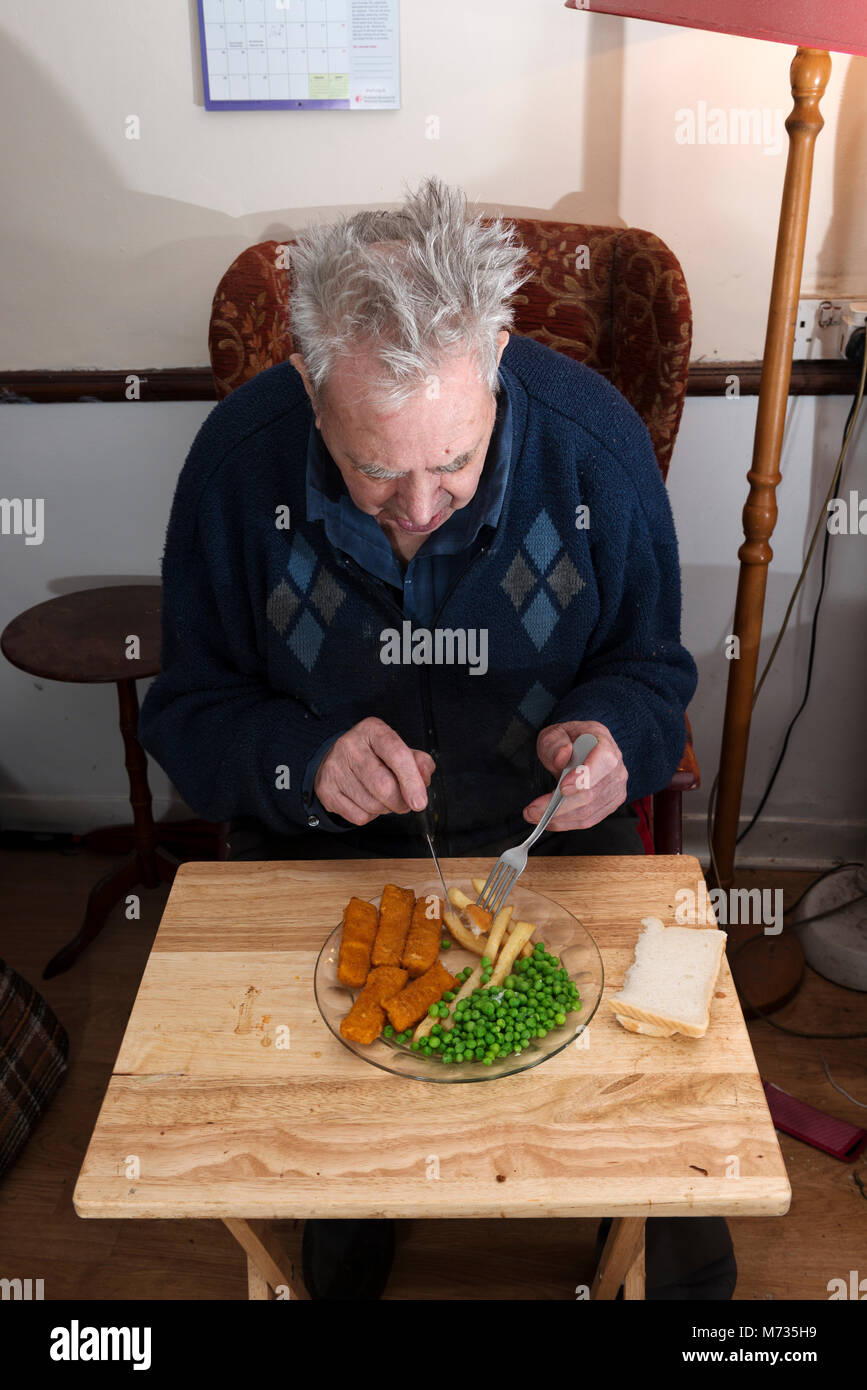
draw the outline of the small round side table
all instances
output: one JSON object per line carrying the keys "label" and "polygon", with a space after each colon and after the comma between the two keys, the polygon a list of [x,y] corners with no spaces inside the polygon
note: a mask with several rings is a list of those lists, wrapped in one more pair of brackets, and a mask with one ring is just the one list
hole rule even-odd
{"label": "small round side table", "polygon": [[[38,604],[12,619],[0,637],[0,649],[9,661],[24,672],[46,679],[79,683],[116,683],[133,821],[132,828],[109,827],[83,837],[90,848],[133,847],[120,866],[100,880],[90,892],[82,925],[76,935],[50,960],[42,975],[46,980],[70,968],[103,927],[112,908],[139,884],[149,889],[172,882],[181,860],[164,848],[165,844],[199,843],[210,835],[220,858],[219,841],[223,825],[198,821],[154,823],[146,757],[137,737],[139,706],[135,682],[160,672],[160,630],[161,584],[108,586],[74,592]],[[139,638],[139,656],[130,659],[126,654],[130,636]]]}

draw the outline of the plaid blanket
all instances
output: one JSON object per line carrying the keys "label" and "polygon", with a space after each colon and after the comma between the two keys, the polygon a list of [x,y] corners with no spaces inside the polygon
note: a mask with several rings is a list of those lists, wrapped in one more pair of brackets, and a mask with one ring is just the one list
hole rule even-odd
{"label": "plaid blanket", "polygon": [[69,1043],[66,1031],[41,995],[13,969],[0,959],[0,1178],[12,1166],[66,1076]]}

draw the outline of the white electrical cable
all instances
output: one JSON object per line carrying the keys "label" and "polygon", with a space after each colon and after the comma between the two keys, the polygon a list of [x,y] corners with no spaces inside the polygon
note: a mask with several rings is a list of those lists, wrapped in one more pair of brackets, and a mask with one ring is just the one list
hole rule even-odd
{"label": "white electrical cable", "polygon": [[830,1083],[837,1091],[843,1095],[858,1107],[867,1109],[867,1103],[859,1101],[843,1088],[836,1083],[833,1079],[821,1048],[818,1048],[822,1060],[826,1074]]}

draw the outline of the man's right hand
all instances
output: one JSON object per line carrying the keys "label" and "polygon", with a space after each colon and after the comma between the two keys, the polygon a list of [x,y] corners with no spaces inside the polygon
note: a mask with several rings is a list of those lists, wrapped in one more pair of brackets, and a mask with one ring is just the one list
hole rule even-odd
{"label": "man's right hand", "polygon": [[435,766],[433,759],[424,751],[409,748],[394,730],[379,718],[370,717],[361,721],[336,740],[321,762],[314,778],[314,792],[327,813],[339,815],[354,825],[364,825],[383,814],[423,810],[427,803],[427,791]]}

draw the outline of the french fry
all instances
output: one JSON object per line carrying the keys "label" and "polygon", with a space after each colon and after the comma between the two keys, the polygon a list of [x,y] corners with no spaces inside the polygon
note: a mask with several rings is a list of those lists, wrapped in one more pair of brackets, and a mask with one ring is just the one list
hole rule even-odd
{"label": "french fry", "polygon": [[476,893],[477,897],[481,896],[486,882],[487,881],[481,877],[477,878],[472,878],[471,882]]}
{"label": "french fry", "polygon": [[447,889],[450,902],[460,909],[464,909],[470,904],[471,900],[463,891],[455,887]]}
{"label": "french fry", "polygon": [[[533,948],[528,942],[521,948],[520,955],[524,957],[532,956]],[[511,921],[507,929],[510,934],[512,933],[517,925],[517,920]]]}
{"label": "french fry", "polygon": [[529,942],[529,938],[536,929],[535,924],[519,921],[506,944],[501,951],[488,985],[489,988],[499,986],[509,973],[513,964],[524,945]]}
{"label": "french fry", "polygon": [[466,949],[479,956],[487,954],[487,935],[477,935],[461,922],[457,914],[454,910],[444,908],[443,919],[447,925],[452,936]]}
{"label": "french fry", "polygon": [[511,905],[505,905],[499,911],[494,919],[488,938],[488,943],[485,954],[495,966],[496,959],[513,914],[513,909]]}
{"label": "french fry", "polygon": [[480,987],[482,969],[481,964],[474,969],[472,974],[468,977],[457,993],[453,1002],[450,1007],[450,1018],[443,1021],[443,1028],[446,1029],[452,1026],[453,1020],[454,1005],[471,994],[475,989]]}

